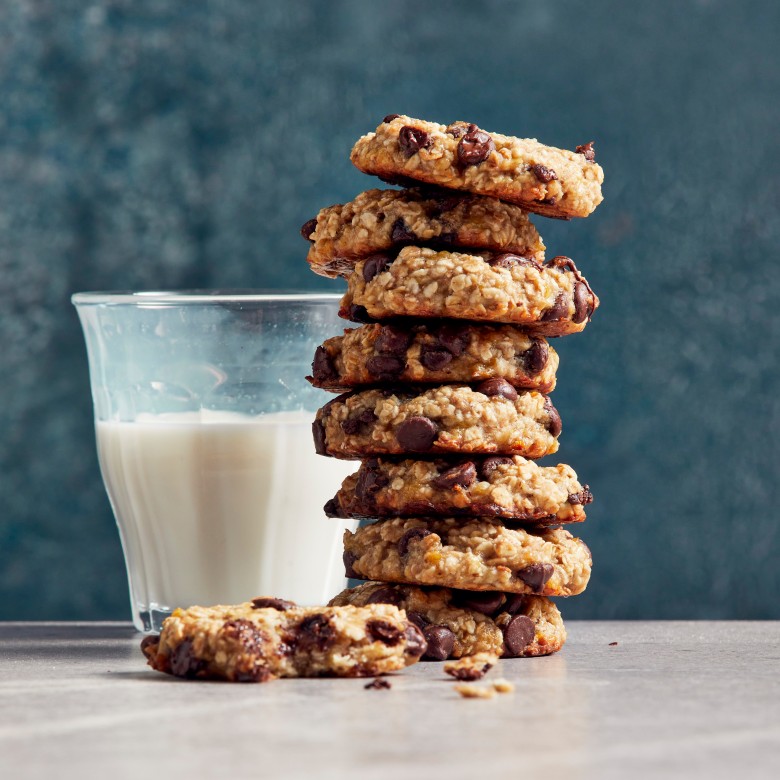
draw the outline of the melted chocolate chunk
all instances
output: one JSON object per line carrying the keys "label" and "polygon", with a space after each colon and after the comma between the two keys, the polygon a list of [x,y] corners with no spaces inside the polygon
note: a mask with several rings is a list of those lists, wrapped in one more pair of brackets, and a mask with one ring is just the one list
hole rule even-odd
{"label": "melted chocolate chunk", "polygon": [[416,416],[407,419],[398,426],[396,437],[398,444],[407,452],[425,452],[431,449],[438,435],[438,427],[433,421],[426,417]]}
{"label": "melted chocolate chunk", "polygon": [[427,648],[427,642],[423,633],[414,623],[410,623],[404,632],[404,638],[406,642],[405,654],[411,657],[420,658]]}
{"label": "melted chocolate chunk", "polygon": [[421,364],[426,368],[432,371],[440,371],[452,361],[453,357],[452,353],[443,346],[440,347],[425,345],[421,348],[419,360]]}
{"label": "melted chocolate chunk", "polygon": [[195,677],[207,664],[194,656],[193,649],[193,644],[191,639],[185,639],[174,647],[169,657],[169,665],[171,673],[176,676],[190,678]]}
{"label": "melted chocolate chunk", "polygon": [[317,223],[317,218],[312,218],[303,224],[300,230],[301,236],[305,239],[313,242],[313,239],[311,237],[313,233],[316,229]]}
{"label": "melted chocolate chunk", "polygon": [[297,639],[298,645],[307,648],[315,648],[320,651],[324,650],[332,643],[336,636],[336,632],[329,619],[325,614],[316,614],[305,618],[300,622],[297,628],[298,634]]}
{"label": "melted chocolate chunk", "polygon": [[453,591],[453,599],[457,605],[463,608],[472,610],[488,616],[496,614],[498,612],[505,600],[504,595],[500,592],[489,591],[483,592]]}
{"label": "melted chocolate chunk", "polygon": [[585,284],[581,281],[577,281],[574,288],[574,295],[573,295],[575,310],[572,321],[577,324],[582,323],[589,316],[590,302],[589,292]]}
{"label": "melted chocolate chunk", "polygon": [[457,155],[459,163],[463,166],[467,166],[476,165],[482,163],[496,147],[492,137],[487,133],[481,130],[474,124],[470,124],[467,131],[460,139],[457,149]]}
{"label": "melted chocolate chunk", "polygon": [[384,123],[389,123],[393,121],[395,119],[400,117],[400,115],[398,114],[389,114],[384,117],[383,122]]}
{"label": "melted chocolate chunk", "polygon": [[560,434],[562,430],[562,423],[560,415],[552,403],[549,397],[545,397],[544,408],[548,415],[548,419],[545,426],[548,431],[553,437],[557,438]]}
{"label": "melted chocolate chunk", "polygon": [[366,368],[369,373],[378,380],[387,381],[395,378],[402,373],[406,366],[406,361],[401,357],[393,355],[375,355],[366,360]]}
{"label": "melted chocolate chunk", "polygon": [[253,609],[271,608],[283,612],[298,606],[294,602],[272,597],[257,597],[252,600]]}
{"label": "melted chocolate chunk", "polygon": [[408,158],[420,150],[420,149],[427,148],[431,145],[432,141],[429,133],[422,129],[413,127],[405,124],[400,130],[398,138],[399,146]]}
{"label": "melted chocolate chunk", "polygon": [[341,429],[348,435],[360,435],[364,433],[367,428],[378,419],[372,410],[367,409],[354,416],[348,418],[341,422]]}
{"label": "melted chocolate chunk", "polygon": [[318,346],[316,350],[312,366],[312,371],[314,380],[321,383],[336,379],[338,374],[333,365],[327,351],[324,346]]}
{"label": "melted chocolate chunk", "polygon": [[388,477],[379,470],[379,463],[375,458],[365,461],[359,473],[355,486],[355,495],[361,501],[373,501],[374,496],[380,489],[388,484]]}
{"label": "melted chocolate chunk", "polygon": [[443,489],[452,489],[457,486],[464,488],[471,486],[476,480],[477,475],[476,468],[473,462],[465,462],[452,467],[446,470],[433,480],[431,484],[435,487]]}
{"label": "melted chocolate chunk", "polygon": [[324,426],[321,420],[315,420],[312,424],[312,431],[316,454],[321,455],[326,455],[326,434]]}
{"label": "melted chocolate chunk", "polygon": [[381,587],[371,593],[369,597],[366,600],[365,604],[372,604],[376,603],[387,604],[395,606],[399,606],[403,599],[401,594],[396,590],[390,587]]}
{"label": "melted chocolate chunk", "polygon": [[549,355],[549,349],[546,343],[539,339],[533,339],[532,345],[523,354],[523,363],[527,374],[531,376],[539,374],[543,370],[547,363]]}
{"label": "melted chocolate chunk", "polygon": [[520,655],[535,638],[535,626],[533,621],[526,615],[515,615],[503,629],[505,647],[507,656],[516,657]]}
{"label": "melted chocolate chunk", "polygon": [[395,327],[391,325],[381,326],[379,334],[375,341],[374,347],[375,351],[384,354],[397,355],[401,355],[405,354],[413,338],[413,334],[407,330]]}
{"label": "melted chocolate chunk", "polygon": [[455,325],[444,325],[438,329],[437,336],[438,343],[450,352],[454,357],[458,357],[463,354],[470,339],[470,333],[468,327],[459,327]]}
{"label": "melted chocolate chunk", "polygon": [[372,641],[378,641],[388,646],[395,646],[400,642],[403,636],[403,632],[388,621],[376,619],[368,620],[366,627],[367,632]]}
{"label": "melted chocolate chunk", "polygon": [[372,320],[364,306],[355,304],[351,304],[347,311],[347,318],[353,322],[366,323],[370,323]]}
{"label": "melted chocolate chunk", "polygon": [[519,613],[525,609],[526,603],[526,596],[522,594],[516,594],[512,593],[510,594],[506,594],[507,600],[500,610],[512,615]]}
{"label": "melted chocolate chunk", "polygon": [[583,155],[588,162],[595,162],[595,154],[594,143],[595,142],[591,141],[587,143],[582,145],[578,145],[575,149],[575,153]]}
{"label": "melted chocolate chunk", "polygon": [[564,320],[568,314],[568,300],[566,294],[562,292],[556,298],[553,306],[543,312],[540,318],[540,322],[550,322]]}
{"label": "melted chocolate chunk", "polygon": [[531,169],[537,179],[544,183],[548,183],[558,178],[554,170],[540,164],[531,165]]}
{"label": "melted chocolate chunk", "polygon": [[517,400],[518,396],[517,390],[507,381],[503,378],[493,377],[482,382],[475,387],[476,391],[490,397],[500,396],[508,400],[513,401]]}
{"label": "melted chocolate chunk", "polygon": [[398,217],[394,222],[391,229],[391,241],[395,244],[409,244],[417,241],[417,237],[411,229],[407,225],[402,217]]}
{"label": "melted chocolate chunk", "polygon": [[365,282],[368,283],[374,279],[378,275],[383,272],[391,265],[393,261],[389,256],[382,254],[377,254],[369,257],[364,263],[362,271],[362,275]]}
{"label": "melted chocolate chunk", "polygon": [[566,256],[556,256],[547,261],[546,266],[550,268],[555,268],[572,273],[579,279],[581,276],[573,260]]}
{"label": "melted chocolate chunk", "polygon": [[154,634],[152,635],[148,635],[143,638],[140,644],[140,648],[145,655],[147,655],[147,649],[151,654],[151,650],[149,650],[152,646],[159,645],[160,638],[158,634]]}
{"label": "melted chocolate chunk", "polygon": [[502,465],[513,465],[514,462],[512,458],[495,456],[496,457],[489,457],[482,461],[479,467],[479,473],[482,480],[489,481],[491,477],[498,467]]}
{"label": "melted chocolate chunk", "polygon": [[447,627],[439,625],[430,625],[423,629],[423,633],[428,645],[424,655],[425,658],[433,660],[442,661],[446,660],[452,652],[456,638],[454,633]]}
{"label": "melted chocolate chunk", "polygon": [[429,625],[430,625],[430,621],[421,613],[411,611],[413,612],[407,612],[407,617],[409,621],[422,631]]}
{"label": "melted chocolate chunk", "polygon": [[529,587],[535,593],[541,593],[545,585],[553,575],[554,571],[553,565],[549,563],[533,563],[516,572],[517,577]]}
{"label": "melted chocolate chunk", "polygon": [[262,654],[263,643],[267,640],[265,633],[251,621],[244,619],[235,619],[227,621],[223,626],[221,633],[230,640],[237,642],[245,653],[258,655]]}
{"label": "melted chocolate chunk", "polygon": [[424,538],[431,534],[431,532],[424,528],[413,528],[406,531],[399,540],[397,544],[398,553],[402,558],[407,555],[410,542],[414,540]]}

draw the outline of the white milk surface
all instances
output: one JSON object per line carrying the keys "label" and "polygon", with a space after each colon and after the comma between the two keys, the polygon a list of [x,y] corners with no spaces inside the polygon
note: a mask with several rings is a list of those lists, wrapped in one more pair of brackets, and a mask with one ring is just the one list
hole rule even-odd
{"label": "white milk surface", "polygon": [[134,610],[156,609],[164,611],[180,606],[240,603],[259,595],[279,596],[305,605],[324,604],[345,586],[341,540],[344,529],[357,523],[326,518],[322,508],[356,464],[315,455],[311,431],[312,413],[292,412],[252,417],[233,412],[206,412],[140,416],[135,422],[96,422],[98,451],[101,469],[120,530],[128,566]]}

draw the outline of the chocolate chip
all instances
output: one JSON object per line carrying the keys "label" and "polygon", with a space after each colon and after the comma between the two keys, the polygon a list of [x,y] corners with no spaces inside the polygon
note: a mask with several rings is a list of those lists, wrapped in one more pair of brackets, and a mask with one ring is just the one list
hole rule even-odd
{"label": "chocolate chip", "polygon": [[553,565],[549,563],[533,563],[516,572],[517,577],[523,582],[535,593],[541,593],[545,585],[553,575],[554,571]]}
{"label": "chocolate chip", "polygon": [[348,435],[360,435],[364,433],[369,426],[378,419],[372,410],[367,409],[354,416],[346,419],[341,422],[341,429]]}
{"label": "chocolate chip", "polygon": [[404,632],[404,638],[406,643],[405,654],[411,657],[417,658],[421,657],[426,650],[427,644],[423,631],[414,624],[410,623]]}
{"label": "chocolate chip", "polygon": [[440,347],[425,345],[421,348],[419,360],[422,365],[426,368],[432,371],[439,371],[445,367],[452,361],[453,357],[452,353],[444,347]]}
{"label": "chocolate chip", "polygon": [[239,644],[243,653],[261,656],[263,651],[263,643],[268,639],[265,633],[256,625],[251,621],[244,619],[237,619],[226,621],[221,630],[222,635],[228,639]]}
{"label": "chocolate chip", "polygon": [[513,615],[518,613],[524,610],[526,605],[526,596],[522,594],[518,594],[510,593],[511,594],[506,594],[507,600],[501,609],[501,611]]}
{"label": "chocolate chip", "polygon": [[368,283],[374,279],[378,275],[386,270],[393,262],[389,256],[382,254],[377,254],[369,257],[364,263],[362,271],[362,275],[365,282]]}
{"label": "chocolate chip", "polygon": [[510,269],[516,265],[534,266],[538,267],[538,263],[531,259],[523,256],[511,253],[501,253],[490,255],[487,260],[488,264],[492,267]]}
{"label": "chocolate chip", "polygon": [[156,634],[148,635],[143,638],[140,644],[140,648],[145,655],[148,655],[147,652],[152,646],[159,645],[160,637]]}
{"label": "chocolate chip", "polygon": [[496,613],[502,605],[505,599],[502,593],[493,591],[483,592],[453,591],[453,599],[458,606],[476,611],[486,615],[492,615]]}
{"label": "chocolate chip", "polygon": [[553,437],[557,438],[560,434],[562,430],[562,423],[560,415],[552,403],[549,397],[545,397],[544,408],[548,415],[548,419],[545,426],[548,431]]}
{"label": "chocolate chip", "polygon": [[345,551],[342,557],[345,570],[345,577],[353,579],[359,579],[362,577],[353,568],[354,563],[355,563],[359,557],[350,552]]}
{"label": "chocolate chip", "polygon": [[549,349],[547,343],[539,339],[533,339],[531,346],[523,354],[523,362],[526,373],[532,376],[538,374],[543,370],[547,363],[549,355]]}
{"label": "chocolate chip", "polygon": [[316,350],[312,366],[313,377],[315,381],[320,383],[330,381],[337,378],[338,375],[332,363],[329,355],[324,346],[318,346]]}
{"label": "chocolate chip", "polygon": [[586,505],[592,503],[593,499],[593,495],[589,489],[589,485],[584,485],[582,490],[578,493],[570,494],[567,499],[567,503],[574,505]]}
{"label": "chocolate chip", "polygon": [[508,457],[497,457],[490,457],[481,462],[479,469],[480,476],[483,480],[488,481],[499,466],[506,465],[513,465],[514,461]]}
{"label": "chocolate chip", "polygon": [[503,629],[505,649],[507,655],[511,657],[517,657],[525,650],[535,637],[535,626],[533,621],[526,615],[515,615]]}
{"label": "chocolate chip", "polygon": [[323,508],[326,517],[333,518],[343,519],[347,517],[346,513],[342,510],[341,505],[337,498],[335,497],[327,501]]}
{"label": "chocolate chip", "polygon": [[411,541],[425,538],[432,533],[426,529],[417,527],[419,528],[412,528],[406,531],[399,540],[397,544],[398,553],[403,559],[408,553],[409,545]]}
{"label": "chocolate chip", "polygon": [[553,306],[546,310],[540,318],[540,322],[546,322],[559,321],[565,319],[568,314],[568,300],[565,293],[560,293],[556,298]]}
{"label": "chocolate chip", "polygon": [[435,487],[443,489],[451,489],[457,486],[467,488],[475,482],[477,475],[475,464],[471,462],[465,462],[452,467],[446,470],[433,480],[431,484]]}
{"label": "chocolate chip", "polygon": [[481,130],[476,125],[470,124],[467,131],[458,142],[457,153],[459,163],[463,166],[477,165],[483,162],[496,147],[492,137],[487,133]]}
{"label": "chocolate chip", "polygon": [[190,678],[194,677],[206,666],[205,662],[195,657],[193,651],[193,643],[191,639],[186,639],[175,646],[169,657],[169,665],[171,673],[176,676]]}
{"label": "chocolate chip", "polygon": [[447,127],[445,132],[449,134],[455,138],[460,138],[467,133],[468,127],[465,123],[460,122],[456,122],[451,124]]}
{"label": "chocolate chip", "polygon": [[393,121],[395,119],[400,117],[400,115],[396,114],[389,114],[383,118],[383,123],[389,123]]}
{"label": "chocolate chip", "polygon": [[388,646],[395,646],[400,642],[403,635],[402,631],[387,621],[376,619],[372,619],[367,622],[366,626],[367,632],[372,641],[379,641]]}
{"label": "chocolate chip", "polygon": [[550,181],[557,180],[557,175],[554,170],[540,164],[535,164],[530,167],[532,171],[538,180],[544,183],[549,183]]}
{"label": "chocolate chip", "polygon": [[354,322],[365,323],[370,323],[372,320],[364,306],[355,304],[351,304],[348,308],[346,314],[346,318]]}
{"label": "chocolate chip", "polygon": [[300,230],[301,236],[305,239],[313,242],[311,236],[316,229],[317,225],[317,218],[312,218],[303,224]]}
{"label": "chocolate chip", "polygon": [[366,600],[365,604],[373,604],[377,603],[382,604],[388,604],[396,606],[400,605],[403,599],[402,595],[396,590],[390,587],[381,587],[372,592]]}
{"label": "chocolate chip", "polygon": [[326,455],[326,434],[324,426],[321,420],[315,420],[312,424],[312,431],[315,448],[315,452],[319,455]]}
{"label": "chocolate chip", "polygon": [[388,681],[378,678],[374,678],[372,681],[364,685],[364,689],[369,690],[374,690],[391,689],[391,685]]}
{"label": "chocolate chip", "polygon": [[551,268],[556,268],[564,271],[573,273],[578,278],[580,278],[580,274],[573,260],[566,256],[555,256],[546,262],[546,267]]}
{"label": "chocolate chip", "polygon": [[367,360],[365,365],[368,372],[374,377],[379,380],[390,380],[395,378],[402,373],[406,366],[406,362],[403,358],[392,355],[374,355]]}
{"label": "chocolate chip", "polygon": [[426,417],[420,416],[414,416],[403,421],[397,428],[396,437],[398,444],[407,452],[425,452],[431,449],[438,435],[438,427],[433,421]]}
{"label": "chocolate chip", "polygon": [[307,647],[315,648],[320,651],[324,650],[332,643],[336,636],[336,632],[329,619],[326,615],[320,614],[316,614],[305,618],[300,622],[297,628],[298,632],[298,644]]}
{"label": "chocolate chip", "polygon": [[252,600],[253,608],[257,609],[270,608],[283,612],[296,607],[297,606],[294,602],[272,597],[258,597]]}
{"label": "chocolate chip", "polygon": [[476,391],[490,397],[500,396],[508,400],[513,401],[517,400],[518,396],[517,390],[505,379],[497,377],[493,377],[482,382],[475,387]]}
{"label": "chocolate chip", "polygon": [[374,344],[375,351],[380,353],[394,355],[404,355],[413,338],[413,334],[407,330],[405,330],[392,326],[382,326]]}
{"label": "chocolate chip", "polygon": [[578,280],[575,285],[573,294],[575,310],[572,321],[577,324],[583,322],[589,315],[589,304],[590,306],[589,292],[585,284]]}
{"label": "chocolate chip", "polygon": [[431,625],[422,630],[428,646],[423,657],[433,660],[442,661],[447,659],[452,652],[456,638],[454,633],[448,627],[437,625]]}
{"label": "chocolate chip", "polygon": [[587,143],[582,145],[578,145],[575,149],[575,153],[583,155],[588,162],[595,162],[595,154],[594,143],[595,142],[591,141]]}
{"label": "chocolate chip", "polygon": [[422,631],[429,625],[430,625],[430,621],[423,615],[421,613],[412,611],[413,612],[407,612],[407,617],[409,621]]}
{"label": "chocolate chip", "polygon": [[388,483],[388,477],[379,470],[379,461],[372,459],[364,462],[358,474],[358,478],[355,485],[355,496],[361,501],[373,501],[375,493]]}
{"label": "chocolate chip", "polygon": [[394,222],[391,228],[391,241],[395,244],[409,244],[417,241],[417,237],[411,229],[407,225],[403,218],[399,217]]}
{"label": "chocolate chip", "polygon": [[429,133],[422,129],[407,125],[400,128],[398,139],[399,145],[402,151],[409,157],[416,153],[421,149],[429,147],[432,142]]}
{"label": "chocolate chip", "polygon": [[470,339],[470,333],[467,327],[460,327],[447,325],[438,329],[437,336],[438,343],[450,352],[454,357],[458,357],[463,354]]}

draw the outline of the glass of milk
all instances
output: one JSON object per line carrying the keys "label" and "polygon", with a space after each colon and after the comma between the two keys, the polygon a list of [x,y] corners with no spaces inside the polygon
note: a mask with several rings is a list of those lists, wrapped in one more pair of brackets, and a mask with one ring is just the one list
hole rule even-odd
{"label": "glass of milk", "polygon": [[306,382],[316,345],[343,330],[337,317],[339,295],[193,292],[77,293],[73,298],[86,338],[101,472],[118,525],[128,571],[133,620],[139,631],[159,631],[163,619],[176,607],[239,603],[260,595],[277,596],[306,605],[323,604],[346,585],[340,547],[344,529],[356,524],[326,518],[323,507],[355,465],[315,455],[311,426],[316,409],[333,397]]}

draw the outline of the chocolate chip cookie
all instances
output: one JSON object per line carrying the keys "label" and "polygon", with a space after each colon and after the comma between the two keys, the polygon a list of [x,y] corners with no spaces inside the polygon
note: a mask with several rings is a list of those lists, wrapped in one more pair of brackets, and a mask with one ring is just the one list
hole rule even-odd
{"label": "chocolate chip cookie", "polygon": [[493,591],[471,592],[442,588],[369,582],[344,591],[329,603],[335,606],[349,605],[366,606],[377,603],[392,604],[406,611],[407,617],[421,629],[427,640],[427,649],[422,659],[439,661],[485,653],[506,657],[525,657],[547,655],[560,650],[566,640],[566,632],[558,608],[546,597],[502,593]]}
{"label": "chocolate chip cookie", "polygon": [[579,145],[574,152],[544,145],[533,139],[522,139],[484,131],[472,123],[456,122],[447,126],[399,115],[388,115],[375,131],[360,138],[352,149],[351,161],[361,171],[398,183],[420,182],[497,198],[522,206],[525,210],[556,218],[586,217],[602,202],[603,171],[595,161],[593,142]]}
{"label": "chocolate chip cookie", "polygon": [[416,453],[437,454],[443,453],[520,455],[531,458],[539,458],[557,452],[561,423],[560,416],[548,397],[536,391],[518,392],[504,379],[490,379],[473,388],[465,385],[446,385],[417,392],[412,389],[396,390],[375,389],[341,395],[329,402],[318,411],[312,428],[317,453],[345,459]]}
{"label": "chocolate chip cookie", "polygon": [[485,253],[471,254],[410,246],[403,249],[395,259],[385,256],[359,261],[347,279],[348,289],[341,303],[340,316],[359,322],[399,317],[450,318],[519,325],[532,334],[550,336],[560,336],[582,331],[600,302],[571,259],[559,256],[542,265],[518,255]]}
{"label": "chocolate chip cookie", "polygon": [[343,335],[329,339],[316,351],[309,381],[317,387],[338,391],[360,386],[396,382],[432,384],[478,382],[492,378],[502,378],[517,388],[534,389],[547,393],[555,388],[558,355],[544,338],[530,335],[515,326],[431,321],[422,323],[367,324],[356,329],[347,329]]}
{"label": "chocolate chip cookie", "polygon": [[376,254],[391,251],[412,243],[430,246],[478,248],[500,252],[511,252],[542,262],[544,258],[544,244],[528,216],[520,207],[490,198],[444,190],[415,188],[406,190],[385,190],[373,189],[362,193],[349,203],[335,205],[321,210],[315,219],[309,220],[301,229],[302,236],[312,242],[306,259],[314,272],[327,277],[335,277],[349,273],[357,260]]}
{"label": "chocolate chip cookie", "polygon": [[379,521],[357,529],[354,533],[346,531],[344,560],[347,576],[377,581],[439,586],[472,591],[493,591],[552,596],[570,596],[584,592],[591,573],[591,554],[584,542],[562,529],[548,529],[537,531],[508,527],[499,521],[490,519],[464,520],[451,518],[443,519],[395,518]]}
{"label": "chocolate chip cookie", "polygon": [[159,637],[146,637],[141,645],[151,668],[180,677],[248,682],[263,682],[280,677],[308,677],[331,676],[355,677],[372,676],[401,669],[419,660],[427,647],[422,633],[395,605],[375,603],[364,607],[301,608],[278,599],[259,598],[236,606],[193,607],[177,610],[165,620]]}
{"label": "chocolate chip cookie", "polygon": [[363,461],[358,472],[347,477],[335,497],[325,505],[325,513],[332,517],[446,517],[459,516],[500,518],[508,522],[544,525],[581,522],[585,520],[584,506],[592,501],[592,495],[587,485],[581,485],[574,470],[565,464],[543,467],[521,457],[495,457],[452,460],[416,460],[368,459]]}

